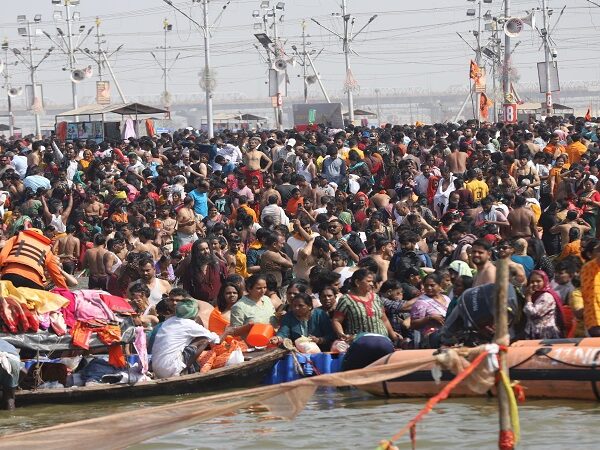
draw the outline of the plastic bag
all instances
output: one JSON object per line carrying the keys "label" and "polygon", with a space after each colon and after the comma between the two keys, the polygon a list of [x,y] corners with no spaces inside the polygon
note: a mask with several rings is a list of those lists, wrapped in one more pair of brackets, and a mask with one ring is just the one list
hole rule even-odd
{"label": "plastic bag", "polygon": [[237,348],[230,354],[225,366],[230,366],[243,363],[244,361],[244,356],[241,350],[242,349]]}
{"label": "plastic bag", "polygon": [[306,337],[301,337],[297,339],[294,343],[299,352],[305,354],[311,354],[320,353],[321,351],[317,344],[312,341]]}
{"label": "plastic bag", "polygon": [[335,341],[334,341],[331,347],[331,353],[344,353],[348,351],[349,345],[348,343],[342,340],[337,340]]}

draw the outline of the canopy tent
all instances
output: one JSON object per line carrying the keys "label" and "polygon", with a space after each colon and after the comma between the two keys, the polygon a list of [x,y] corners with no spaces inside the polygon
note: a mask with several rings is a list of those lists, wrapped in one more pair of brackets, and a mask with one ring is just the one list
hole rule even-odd
{"label": "canopy tent", "polygon": [[[248,122],[260,122],[268,120],[264,117],[248,113],[237,113],[224,112],[213,115],[213,124],[219,128],[229,128],[230,124],[248,124]],[[206,117],[201,117],[201,125],[207,123]]]}
{"label": "canopy tent", "polygon": [[[0,131],[9,131],[10,129],[10,127],[8,125],[4,124],[0,124]],[[18,127],[13,127],[14,130],[20,130],[20,128]]]}
{"label": "canopy tent", "polygon": [[[60,113],[55,116],[55,128],[57,136],[67,140],[76,139],[92,139],[99,142],[107,137],[116,138],[120,136],[124,138],[141,136],[138,130],[138,115],[149,115],[163,113],[168,113],[168,110],[135,102],[109,105],[90,104]],[[118,120],[107,121],[105,116],[108,114],[115,114],[123,116],[134,116],[133,120],[127,119],[122,130],[120,129],[121,125]],[[82,117],[87,117],[87,121],[83,120],[77,120],[69,123],[65,123],[58,127],[59,118],[63,118]],[[93,120],[92,116],[102,116]]]}
{"label": "canopy tent", "polygon": [[[528,113],[533,114],[538,113],[545,113],[546,108],[545,103],[537,102],[529,102],[518,105],[517,108],[520,113]],[[553,103],[552,107],[554,111],[559,112],[564,114],[568,114],[573,113],[574,109],[570,107],[557,103]]]}
{"label": "canopy tent", "polygon": [[[377,114],[373,112],[367,111],[368,110],[355,109],[354,111],[354,115],[357,116],[373,117],[377,117]],[[349,113],[347,112],[342,115],[345,117],[349,117]]]}
{"label": "canopy tent", "polygon": [[107,114],[112,113],[122,115],[139,115],[163,113],[169,112],[165,109],[134,102],[132,103],[125,103],[110,105],[104,105],[92,104],[79,107],[56,115],[56,117],[64,117],[86,115],[88,116],[93,115]]}

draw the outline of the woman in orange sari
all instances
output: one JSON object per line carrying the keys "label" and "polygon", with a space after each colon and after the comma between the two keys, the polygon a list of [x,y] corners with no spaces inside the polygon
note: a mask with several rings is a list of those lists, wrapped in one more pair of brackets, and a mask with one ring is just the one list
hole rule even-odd
{"label": "woman in orange sari", "polygon": [[569,168],[568,162],[568,156],[565,154],[557,157],[555,163],[554,167],[550,168],[548,179],[550,186],[550,192],[555,200],[558,192],[558,187],[561,185],[563,173]]}
{"label": "woman in orange sari", "polygon": [[217,305],[213,310],[209,318],[208,329],[217,334],[222,335],[230,323],[230,314],[232,306],[242,297],[242,293],[237,285],[228,281],[222,285],[217,297]]}

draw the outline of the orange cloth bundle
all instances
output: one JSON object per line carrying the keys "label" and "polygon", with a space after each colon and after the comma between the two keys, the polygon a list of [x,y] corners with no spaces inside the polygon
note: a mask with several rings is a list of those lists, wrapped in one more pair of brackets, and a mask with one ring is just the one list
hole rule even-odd
{"label": "orange cloth bundle", "polygon": [[236,350],[247,351],[248,349],[246,343],[232,336],[227,336],[222,343],[215,346],[209,351],[202,352],[200,356],[196,359],[200,367],[200,373],[205,373],[213,369],[224,367],[232,354]]}

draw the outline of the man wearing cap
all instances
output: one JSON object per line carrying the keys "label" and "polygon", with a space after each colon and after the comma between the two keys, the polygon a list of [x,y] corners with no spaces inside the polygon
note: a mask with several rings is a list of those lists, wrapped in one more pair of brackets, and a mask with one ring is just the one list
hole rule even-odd
{"label": "man wearing cap", "polygon": [[163,322],[155,336],[154,342],[152,346],[152,370],[157,378],[165,378],[177,376],[187,373],[195,373],[199,368],[195,360],[209,344],[220,344],[220,337],[216,334],[211,332],[195,321],[199,310],[198,301],[191,299],[185,299],[176,303],[175,308],[176,315]]}

